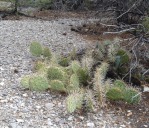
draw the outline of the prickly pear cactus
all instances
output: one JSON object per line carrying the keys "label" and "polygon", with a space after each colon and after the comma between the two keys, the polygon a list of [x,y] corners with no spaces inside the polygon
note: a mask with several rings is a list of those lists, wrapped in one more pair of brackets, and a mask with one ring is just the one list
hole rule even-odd
{"label": "prickly pear cactus", "polygon": [[125,102],[127,102],[129,104],[135,104],[140,103],[138,102],[142,99],[141,98],[139,91],[138,91],[133,88],[127,88],[125,92],[124,93],[124,98],[123,98]]}
{"label": "prickly pear cactus", "polygon": [[50,88],[53,90],[61,92],[66,92],[66,90],[65,86],[63,82],[59,80],[52,80],[50,83]]}
{"label": "prickly pear cactus", "polygon": [[74,91],[73,93],[69,94],[69,95],[66,99],[66,104],[67,110],[69,113],[73,113],[76,109],[81,109],[82,108],[83,98],[83,93],[78,91],[76,92]]}
{"label": "prickly pear cactus", "polygon": [[71,67],[74,73],[76,73],[81,67],[79,62],[78,61],[74,61],[71,63]]}
{"label": "prickly pear cactus", "polygon": [[41,76],[35,76],[37,75],[33,76],[29,79],[29,89],[37,91],[43,91],[49,88],[49,84],[47,79],[45,77]]}
{"label": "prickly pear cactus", "polygon": [[125,50],[121,49],[119,50],[118,51],[116,55],[116,58],[115,63],[117,68],[122,65],[128,63],[129,63],[129,61],[130,59],[128,54]]}
{"label": "prickly pear cactus", "polygon": [[65,67],[69,66],[70,62],[70,58],[68,57],[61,57],[58,63],[62,66]]}
{"label": "prickly pear cactus", "polygon": [[79,79],[77,75],[76,74],[72,74],[74,75],[71,75],[70,80],[70,85],[73,85],[74,88],[79,88]]}
{"label": "prickly pear cactus", "polygon": [[121,80],[115,80],[113,84],[114,84],[114,87],[117,87],[123,91],[125,90],[126,86],[126,84]]}
{"label": "prickly pear cactus", "polygon": [[80,84],[85,85],[87,85],[87,83],[89,79],[89,74],[87,69],[79,68],[81,69],[78,69],[76,74],[78,75],[79,80]]}
{"label": "prickly pear cactus", "polygon": [[122,90],[120,88],[116,87],[112,87],[111,90],[110,88],[106,94],[106,97],[111,100],[118,101],[118,100],[122,100],[123,98]]}
{"label": "prickly pear cactus", "polygon": [[20,84],[24,87],[27,88],[29,88],[29,82],[30,76],[26,76],[22,77]]}
{"label": "prickly pear cactus", "polygon": [[30,51],[33,56],[40,57],[38,56],[42,55],[42,47],[40,43],[36,42],[32,42],[30,46]]}
{"label": "prickly pear cactus", "polygon": [[39,72],[38,71],[44,72],[46,69],[47,68],[45,63],[40,61],[37,61],[34,66],[35,71]]}
{"label": "prickly pear cactus", "polygon": [[52,55],[52,54],[49,48],[48,47],[44,47],[43,52],[43,56],[49,59],[51,59]]}
{"label": "prickly pear cactus", "polygon": [[49,80],[59,80],[63,81],[65,78],[65,73],[61,68],[57,67],[50,67],[47,72],[47,76]]}

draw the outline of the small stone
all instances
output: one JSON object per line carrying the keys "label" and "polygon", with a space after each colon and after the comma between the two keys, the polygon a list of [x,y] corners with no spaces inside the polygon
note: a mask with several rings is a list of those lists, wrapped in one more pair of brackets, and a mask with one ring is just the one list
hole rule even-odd
{"label": "small stone", "polygon": [[79,117],[82,121],[84,118],[83,116],[79,116]]}
{"label": "small stone", "polygon": [[70,121],[74,120],[73,119],[73,117],[71,116],[67,119]]}
{"label": "small stone", "polygon": [[0,82],[0,85],[3,86],[4,84],[4,82]]}
{"label": "small stone", "polygon": [[59,118],[55,118],[55,122],[58,122],[62,119]]}
{"label": "small stone", "polygon": [[127,127],[124,125],[123,125],[119,125],[123,128]]}
{"label": "small stone", "polygon": [[4,70],[1,66],[0,69],[2,72]]}
{"label": "small stone", "polygon": [[7,100],[0,100],[1,103],[7,103],[9,101]]}
{"label": "small stone", "polygon": [[21,105],[19,106],[24,107],[25,105],[25,103],[21,103]]}
{"label": "small stone", "polygon": [[145,125],[143,126],[147,128],[148,126],[149,125]]}
{"label": "small stone", "polygon": [[145,86],[144,85],[144,90],[142,91],[146,92],[149,92],[149,87]]}
{"label": "small stone", "polygon": [[27,93],[25,93],[21,96],[25,97],[28,97]]}
{"label": "small stone", "polygon": [[42,107],[40,106],[36,106],[37,109],[40,109]]}
{"label": "small stone", "polygon": [[17,123],[13,122],[15,123],[10,123],[10,126],[9,127],[13,128],[17,128]]}
{"label": "small stone", "polygon": [[93,128],[94,127],[94,123],[89,122],[88,124],[87,122],[87,126],[90,128]]}
{"label": "small stone", "polygon": [[48,118],[47,123],[50,127],[51,126],[53,125],[51,120],[52,119]]}
{"label": "small stone", "polygon": [[54,104],[52,103],[46,103],[45,106],[48,110],[49,109],[53,108]]}
{"label": "small stone", "polygon": [[129,112],[127,115],[127,117],[131,116],[132,114],[132,112]]}
{"label": "small stone", "polygon": [[19,123],[23,123],[25,121],[22,119],[17,119],[15,120]]}

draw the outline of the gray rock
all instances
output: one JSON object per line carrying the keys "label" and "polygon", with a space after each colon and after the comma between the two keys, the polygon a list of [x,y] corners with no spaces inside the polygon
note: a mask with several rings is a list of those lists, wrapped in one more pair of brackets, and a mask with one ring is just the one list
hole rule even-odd
{"label": "gray rock", "polygon": [[47,123],[49,126],[52,126],[53,124],[50,118],[48,118]]}
{"label": "gray rock", "polygon": [[52,109],[54,105],[53,103],[46,103],[45,106],[47,109]]}
{"label": "gray rock", "polygon": [[94,123],[90,122],[86,124],[88,125],[87,126],[90,128],[94,128],[95,127]]}

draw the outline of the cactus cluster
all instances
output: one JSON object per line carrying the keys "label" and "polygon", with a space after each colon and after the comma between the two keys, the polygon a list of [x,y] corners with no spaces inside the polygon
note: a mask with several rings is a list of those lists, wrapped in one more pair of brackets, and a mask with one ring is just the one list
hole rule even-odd
{"label": "cactus cluster", "polygon": [[[119,45],[117,45],[118,40],[113,40],[116,42],[112,43],[109,41],[105,41],[101,44],[97,44],[96,49],[92,51],[85,54],[81,59],[82,60],[77,60],[76,52],[77,51],[73,50],[68,57],[60,57],[55,54],[52,54],[48,47],[42,47],[39,43],[35,42],[31,43],[30,47],[30,51],[32,55],[37,57],[41,57],[40,61],[36,61],[34,68],[36,72],[32,75],[22,77],[21,84],[22,86],[31,90],[38,91],[43,91],[47,89],[60,92],[64,92],[69,95],[66,99],[66,104],[68,112],[73,113],[76,109],[89,110],[93,110],[95,101],[98,97],[98,102],[101,107],[104,107],[107,99],[117,101],[121,100],[128,103],[137,103],[140,101],[140,97],[139,93],[136,89],[128,87],[124,82],[120,80],[115,80],[112,84],[111,80],[106,78],[107,73],[110,68],[111,64],[117,70],[123,69],[123,65],[127,64],[130,58],[129,54],[124,50],[119,48]],[[105,58],[105,61],[102,60]]]}

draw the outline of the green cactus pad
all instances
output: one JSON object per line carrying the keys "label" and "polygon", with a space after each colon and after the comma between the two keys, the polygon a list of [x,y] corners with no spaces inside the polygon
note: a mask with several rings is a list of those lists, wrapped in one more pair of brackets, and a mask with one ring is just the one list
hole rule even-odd
{"label": "green cactus pad", "polygon": [[34,69],[37,71],[44,71],[46,68],[46,64],[40,61],[37,61],[34,66]]}
{"label": "green cactus pad", "polygon": [[125,64],[129,62],[129,56],[127,52],[125,50],[122,49],[118,50],[118,51],[116,55],[116,59],[115,64],[116,62],[116,67],[121,66],[123,64]]}
{"label": "green cactus pad", "polygon": [[43,91],[49,88],[49,84],[48,81],[45,77],[41,76],[34,76],[30,78],[29,81],[29,88],[32,90],[39,91]]}
{"label": "green cactus pad", "polygon": [[70,58],[68,57],[61,57],[58,63],[62,66],[65,67],[69,66],[70,60]]}
{"label": "green cactus pad", "polygon": [[120,88],[116,87],[112,87],[111,90],[110,88],[106,94],[106,97],[111,100],[118,101],[118,100],[122,100],[123,98],[122,90]]}
{"label": "green cactus pad", "polygon": [[36,42],[32,42],[30,46],[30,52],[31,52],[33,56],[39,57],[42,53],[42,47],[40,43]]}
{"label": "green cactus pad", "polygon": [[62,81],[56,80],[52,80],[50,83],[50,87],[51,89],[56,91],[65,92],[66,90],[65,86]]}
{"label": "green cactus pad", "polygon": [[71,66],[72,69],[75,74],[81,67],[79,62],[77,61],[72,61]]}
{"label": "green cactus pad", "polygon": [[76,74],[78,75],[79,80],[80,84],[86,85],[88,80],[89,80],[89,74],[87,69],[79,68],[81,69],[78,69]]}
{"label": "green cactus pad", "polygon": [[139,103],[140,99],[141,99],[140,95],[138,91],[132,88],[130,88],[126,89],[126,91],[124,93],[124,101],[128,103],[129,104],[135,104]]}
{"label": "green cactus pad", "polygon": [[70,78],[70,82],[68,86],[67,85],[67,90],[71,92],[71,91],[79,89],[80,84],[79,83],[79,79],[76,74],[72,74]]}
{"label": "green cactus pad", "polygon": [[23,87],[28,88],[29,88],[29,82],[30,76],[24,76],[23,78],[22,76],[21,82],[20,82]]}
{"label": "green cactus pad", "polygon": [[50,67],[47,72],[47,76],[49,80],[59,80],[63,81],[65,78],[65,73],[61,68],[57,67]]}
{"label": "green cactus pad", "polygon": [[66,100],[67,111],[70,113],[74,112],[76,109],[81,109],[83,100],[83,96],[82,92],[74,92],[68,96]]}
{"label": "green cactus pad", "polygon": [[72,113],[77,109],[77,105],[76,100],[74,96],[74,94],[73,96],[72,94],[68,96],[66,100],[67,111],[70,113]]}
{"label": "green cactus pad", "polygon": [[122,90],[123,92],[125,90],[126,86],[126,84],[121,80],[115,80],[113,84],[114,84],[114,87],[116,87]]}
{"label": "green cactus pad", "polygon": [[44,47],[43,52],[43,56],[49,59],[51,59],[52,55],[52,54],[49,48],[48,47]]}

